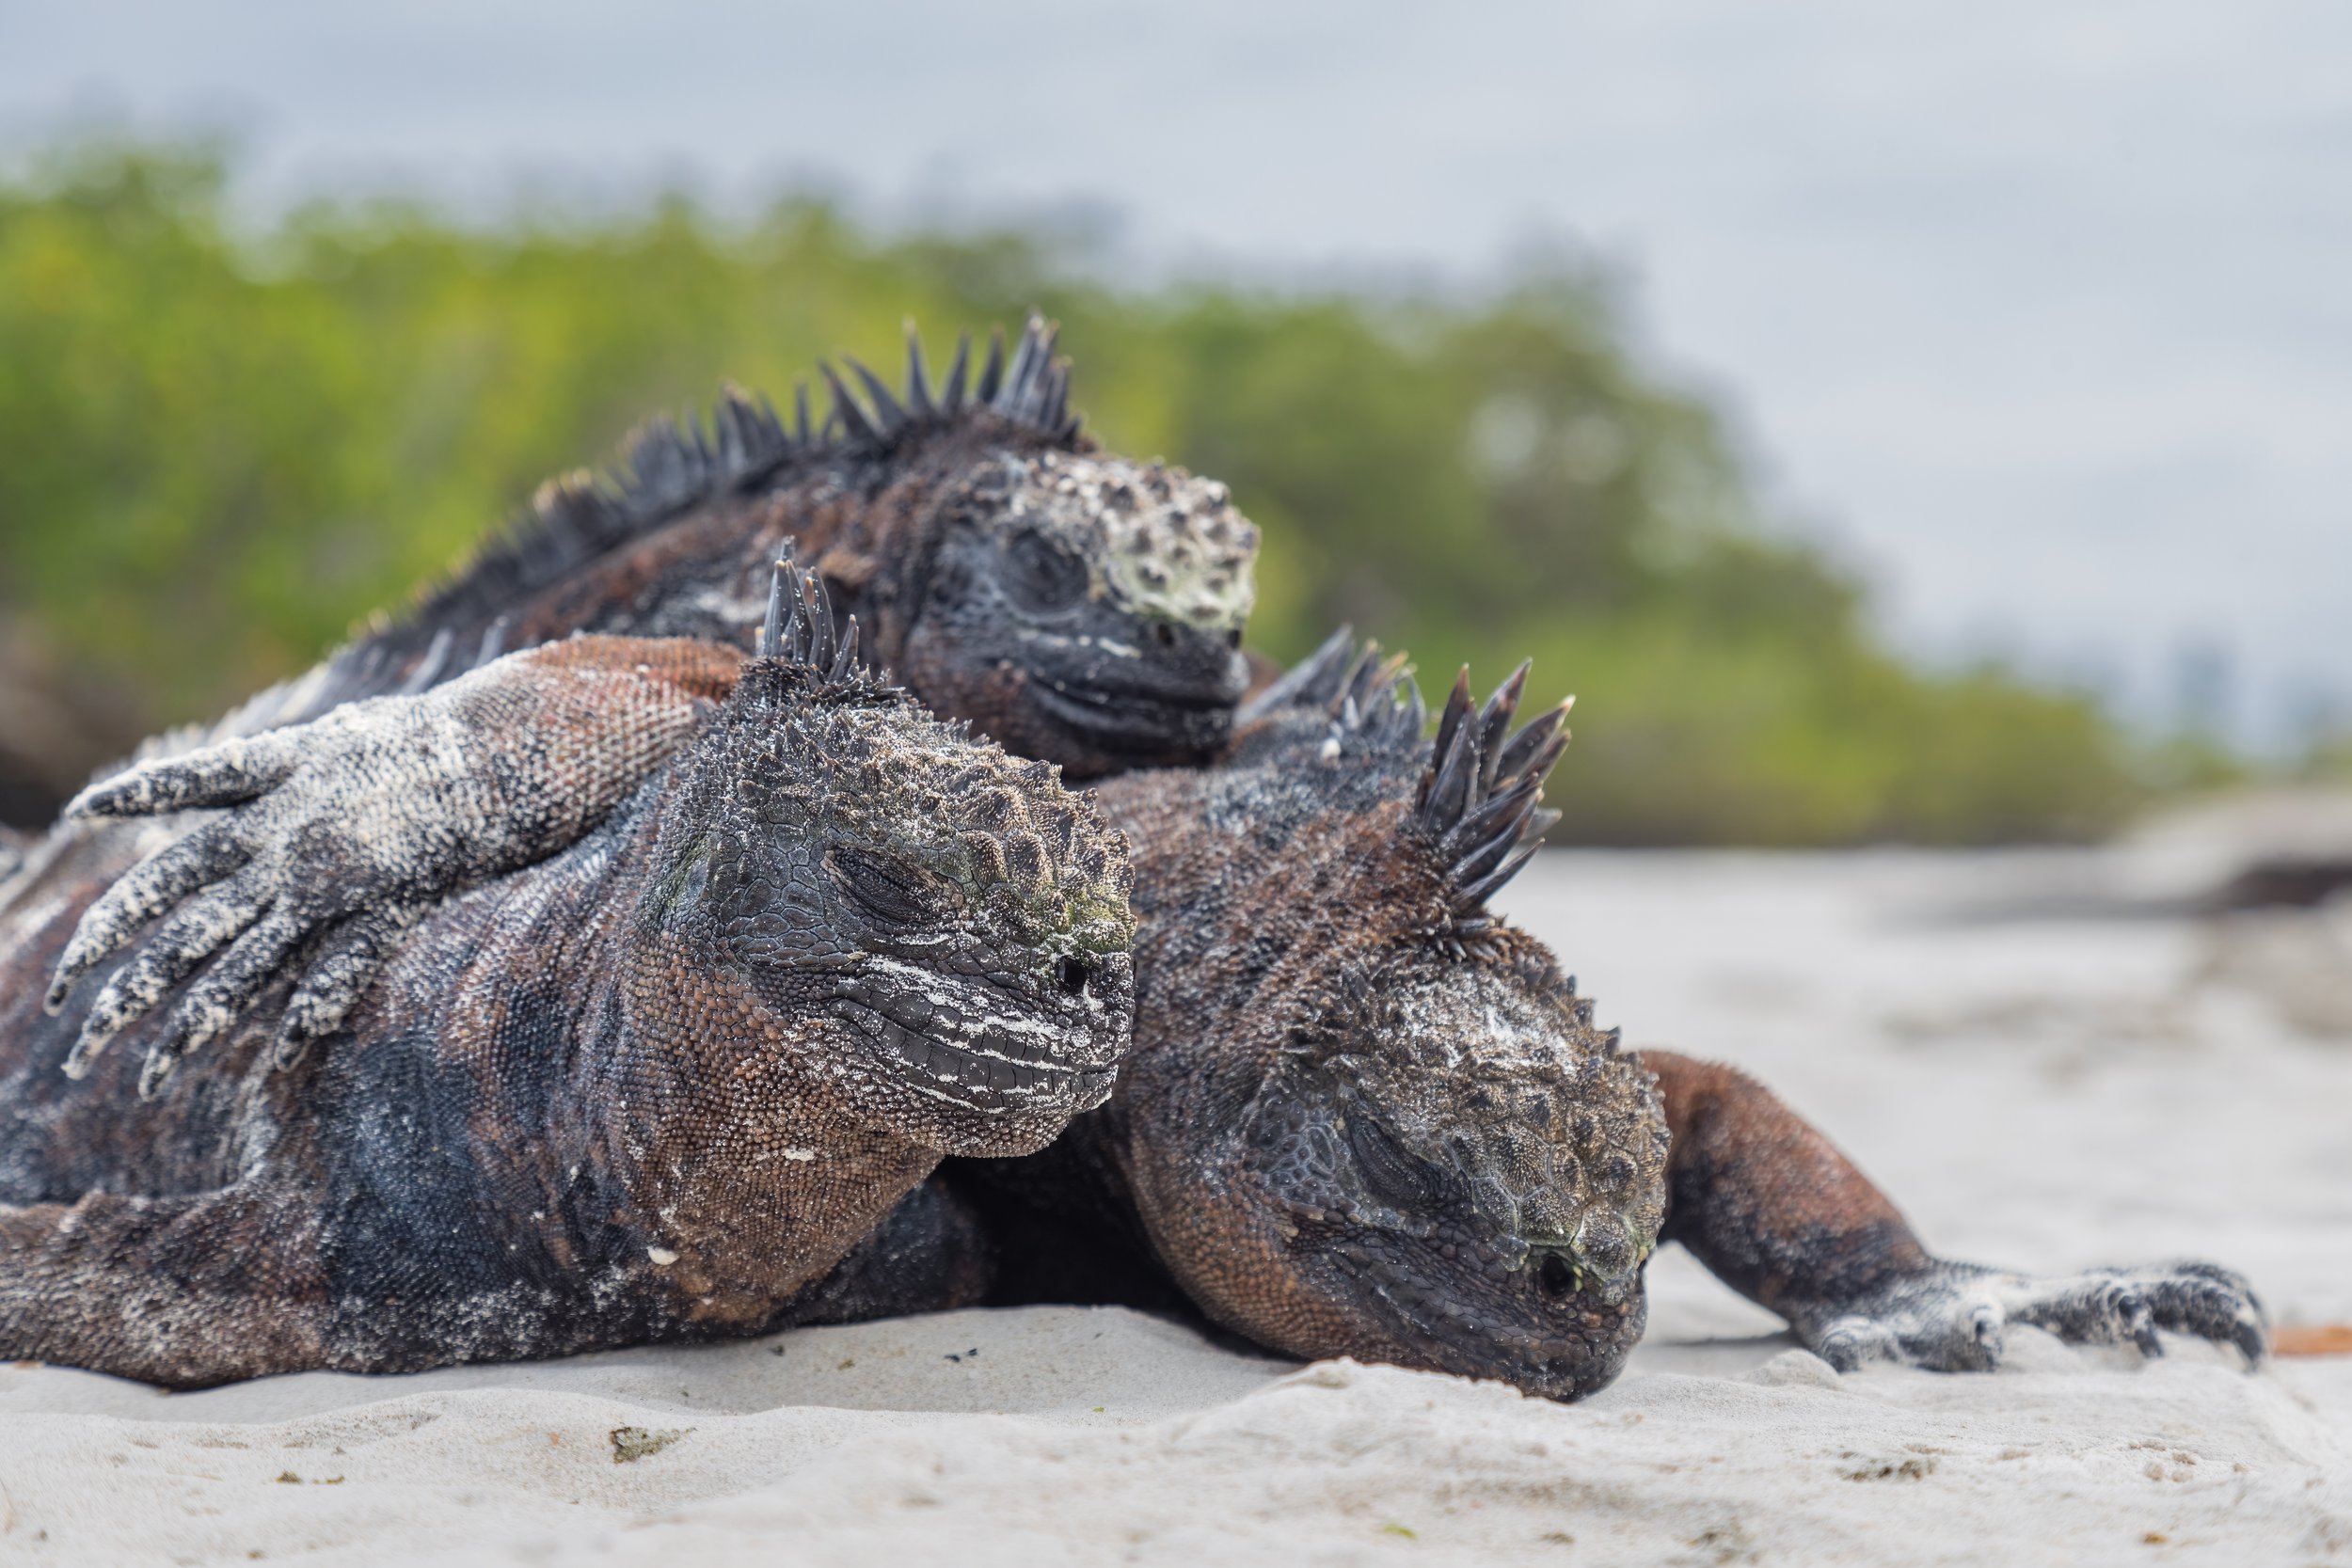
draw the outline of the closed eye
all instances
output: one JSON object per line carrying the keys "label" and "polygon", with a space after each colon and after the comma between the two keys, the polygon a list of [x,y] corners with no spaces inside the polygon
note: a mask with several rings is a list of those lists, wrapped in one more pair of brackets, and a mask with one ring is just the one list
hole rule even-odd
{"label": "closed eye", "polygon": [[1033,530],[1023,532],[1012,541],[1008,552],[1008,580],[1014,598],[1027,609],[1038,610],[1059,610],[1074,603],[1084,595],[1089,582],[1086,563]]}
{"label": "closed eye", "polygon": [[923,874],[876,854],[852,848],[834,848],[825,861],[837,885],[856,903],[879,920],[894,925],[915,925],[932,914],[933,903]]}
{"label": "closed eye", "polygon": [[1442,1179],[1434,1167],[1403,1148],[1386,1130],[1368,1117],[1351,1117],[1347,1127],[1347,1141],[1369,1188],[1383,1200],[1402,1211],[1415,1211],[1434,1205],[1443,1194]]}

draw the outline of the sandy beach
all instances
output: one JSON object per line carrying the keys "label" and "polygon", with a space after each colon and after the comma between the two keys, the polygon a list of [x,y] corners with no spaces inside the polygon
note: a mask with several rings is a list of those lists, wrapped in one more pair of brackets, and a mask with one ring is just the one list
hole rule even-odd
{"label": "sandy beach", "polygon": [[[66,1370],[0,1368],[0,1560],[114,1564],[311,1561],[852,1563],[917,1558],[956,1566],[1097,1562],[2016,1563],[2352,1563],[2352,1355],[2290,1357],[2248,1377],[2233,1354],[2174,1339],[2165,1359],[2075,1350],[2013,1326],[2002,1372],[1971,1378],[1883,1370],[1840,1378],[1672,1248],[1653,1264],[1651,1333],[1618,1385],[1575,1407],[1526,1400],[1504,1386],[1338,1362],[1300,1368],[1177,1324],[1115,1309],[1030,1308],[802,1331],[758,1341],[371,1380],[314,1373],[179,1396]],[[2306,1000],[2352,951],[2352,921],[2322,914],[2229,921],[2025,912],[2043,892],[2155,877],[2146,854],[1549,855],[1504,896],[1513,916],[1551,942],[1628,1039],[1732,1060],[1762,1076],[1857,1157],[1944,1254],[2042,1270],[2202,1254],[2245,1270],[2289,1328],[2352,1323],[2352,1042]]]}

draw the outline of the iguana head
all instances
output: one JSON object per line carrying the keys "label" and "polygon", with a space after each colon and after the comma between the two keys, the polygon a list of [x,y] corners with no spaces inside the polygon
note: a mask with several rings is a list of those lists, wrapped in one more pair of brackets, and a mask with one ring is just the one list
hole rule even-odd
{"label": "iguana head", "polygon": [[943,1152],[1008,1155],[1042,1146],[1076,1113],[1103,1102],[1131,1040],[1133,1007],[1128,866],[1122,841],[1041,762],[1016,760],[962,726],[943,723],[857,664],[855,622],[839,642],[818,583],[782,568],[762,649],[684,768],[685,809],[666,809],[648,926],[692,968],[719,976],[713,995],[884,1129]]}
{"label": "iguana head", "polygon": [[1232,507],[1224,486],[1162,465],[1052,451],[995,453],[961,482],[906,644],[908,672],[958,710],[984,714],[987,729],[1022,752],[1063,758],[1075,773],[1094,774],[1139,765],[1200,762],[1223,748],[1248,675],[1238,647],[1251,604],[1256,530]]}
{"label": "iguana head", "polygon": [[866,505],[897,538],[879,551],[895,562],[868,575],[857,549],[826,554],[816,566],[833,572],[846,559],[877,604],[890,667],[935,711],[968,718],[1017,753],[1057,760],[1075,776],[1205,760],[1223,748],[1248,675],[1238,647],[1253,601],[1257,529],[1233,507],[1225,486],[1157,462],[1141,464],[1097,451],[1065,412],[1069,367],[1051,358],[1052,329],[1033,320],[1007,366],[993,348],[968,397],[962,347],[935,394],[913,341],[905,388],[898,394],[859,365],[871,406],[834,377],[836,420],[914,480],[874,471],[883,489]]}
{"label": "iguana head", "polygon": [[1273,1265],[1255,1280],[1235,1280],[1232,1304],[1251,1319],[1249,1333],[1295,1314],[1320,1326],[1301,1346],[1509,1382],[1551,1398],[1576,1398],[1613,1378],[1645,1323],[1642,1271],[1662,1221],[1665,1127],[1646,1073],[1590,1027],[1588,1013],[1536,945],[1512,932],[1500,952],[1409,961],[1364,975],[1361,993],[1320,1022],[1320,1040],[1285,1054],[1242,1117],[1233,1201]]}
{"label": "iguana head", "polygon": [[1245,734],[1235,764],[1290,775],[1259,798],[1323,800],[1263,878],[1259,925],[1272,931],[1293,924],[1281,905],[1307,898],[1340,908],[1270,958],[1249,1010],[1266,1024],[1255,1042],[1204,1042],[1193,1074],[1225,1083],[1169,1093],[1154,1050],[1118,1101],[1137,1153],[1138,1196],[1158,1250],[1211,1315],[1258,1340],[1308,1354],[1340,1354],[1506,1381],[1549,1397],[1577,1398],[1611,1380],[1645,1321],[1641,1270],[1663,1221],[1666,1128],[1649,1076],[1603,1032],[1539,942],[1500,924],[1484,902],[1532,851],[1553,815],[1538,810],[1538,785],[1566,739],[1560,710],[1509,734],[1524,670],[1480,708],[1457,681],[1432,751],[1422,739],[1422,707],[1408,682],[1367,656],[1343,673],[1288,678],[1273,695],[1293,715]]}

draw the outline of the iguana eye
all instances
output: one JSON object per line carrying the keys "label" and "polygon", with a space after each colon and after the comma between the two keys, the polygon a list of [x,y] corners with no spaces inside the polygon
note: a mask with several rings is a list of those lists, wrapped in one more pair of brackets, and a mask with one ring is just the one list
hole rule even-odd
{"label": "iguana eye", "polygon": [[1032,529],[1018,535],[1008,548],[1008,585],[1017,602],[1033,610],[1050,610],[1069,607],[1084,595],[1089,579],[1085,562]]}
{"label": "iguana eye", "polygon": [[1347,1125],[1347,1142],[1359,1167],[1375,1195],[1401,1211],[1430,1207],[1442,1195],[1438,1175],[1428,1164],[1406,1151],[1377,1122],[1366,1117],[1352,1117]]}
{"label": "iguana eye", "polygon": [[876,854],[851,848],[836,848],[828,853],[825,862],[838,886],[868,912],[883,921],[897,926],[919,923],[933,911],[922,875]]}

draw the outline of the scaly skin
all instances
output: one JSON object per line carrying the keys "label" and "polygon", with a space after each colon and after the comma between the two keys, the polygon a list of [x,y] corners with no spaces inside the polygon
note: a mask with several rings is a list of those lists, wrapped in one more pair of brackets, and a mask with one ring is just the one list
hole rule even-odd
{"label": "scaly skin", "polygon": [[[32,1000],[103,877],[61,882],[56,863],[0,918],[0,1350],[182,1386],[310,1367],[377,1371],[746,1332],[857,1310],[875,1291],[970,1290],[954,1254],[965,1222],[943,1194],[921,1193],[861,1244],[946,1153],[1005,1155],[1036,1149],[1106,1094],[1132,1029],[1128,872],[1120,842],[1053,773],[938,721],[838,654],[822,598],[811,591],[755,659],[641,787],[567,851],[438,906],[414,927],[332,1049],[274,1073],[270,1030],[248,1023],[146,1098],[140,1052],[113,1051],[68,1077],[74,1031]],[[639,663],[700,683],[710,653],[644,642]]]}
{"label": "scaly skin", "polygon": [[831,371],[834,414],[821,430],[810,430],[804,404],[795,430],[730,390],[708,434],[658,422],[634,438],[620,480],[575,475],[542,487],[529,517],[398,620],[373,628],[273,700],[267,722],[295,722],[356,697],[425,689],[482,661],[482,655],[589,632],[699,639],[747,648],[763,609],[771,562],[787,553],[824,578],[837,610],[860,620],[867,654],[941,718],[968,720],[1012,752],[1059,764],[1075,779],[1143,765],[1200,762],[1222,748],[1248,673],[1235,647],[1252,603],[1257,533],[1218,483],[1101,452],[1067,413],[1068,366],[1052,360],[1053,330],[1033,319],[1007,366],[995,347],[977,378],[967,376],[962,347],[937,392],[912,338],[906,385],[896,393],[855,363],[872,402],[861,404]]}
{"label": "scaly skin", "polygon": [[1934,1259],[1867,1178],[1760,1085],[1732,1070],[1664,1053],[1624,1052],[1541,945],[1460,895],[1465,874],[1508,875],[1493,847],[1505,822],[1520,843],[1541,830],[1530,801],[1505,806],[1470,858],[1445,822],[1478,819],[1549,766],[1557,746],[1519,747],[1450,817],[1428,811],[1465,748],[1493,757],[1517,681],[1474,719],[1459,685],[1435,752],[1420,739],[1419,699],[1382,692],[1368,658],[1336,680],[1331,650],[1278,690],[1218,769],[1130,774],[1097,785],[1093,797],[1134,847],[1137,918],[1137,1044],[1112,1100],[1038,1157],[948,1169],[993,1227],[1005,1266],[994,1299],[1183,1300],[1257,1342],[1307,1357],[1339,1354],[1508,1381],[1543,1396],[1575,1399],[1609,1382],[1644,1328],[1643,1264],[1660,1240],[1680,1241],[1732,1287],[1788,1319],[1803,1341],[1843,1370],[1878,1358],[1961,1371],[1996,1364],[2005,1323],[2026,1321],[2078,1342],[2134,1341],[2153,1354],[2159,1327],[2238,1344],[2251,1362],[2264,1354],[2266,1324],[2244,1279],[2208,1264],[2182,1263],[2042,1279]]}
{"label": "scaly skin", "polygon": [[[870,407],[834,381],[834,414],[823,432],[794,431],[731,393],[708,435],[662,425],[639,437],[617,486],[577,478],[545,487],[530,519],[400,620],[374,627],[304,678],[262,694],[206,736],[151,746],[140,770],[97,784],[68,807],[69,821],[266,800],[143,871],[93,913],[56,976],[49,1006],[63,1008],[78,977],[120,948],[155,911],[204,894],[150,938],[141,961],[86,1009],[77,1065],[233,941],[155,1042],[158,1071],[227,1030],[275,971],[293,960],[312,976],[283,1021],[285,1059],[339,1022],[406,925],[441,898],[569,846],[638,785],[711,684],[700,675],[609,668],[608,648],[519,663],[492,655],[588,634],[749,646],[772,561],[787,551],[821,577],[863,629],[866,652],[943,719],[967,721],[1011,751],[1088,777],[1136,765],[1201,762],[1223,747],[1248,673],[1236,646],[1251,600],[1256,533],[1218,483],[1097,452],[1066,412],[1067,368],[1051,361],[1051,332],[1033,321],[1008,367],[995,349],[975,381],[961,351],[937,392],[912,342],[907,385],[896,394],[867,373]],[[36,857],[77,852],[69,839],[99,830],[65,825]],[[731,661],[709,650],[701,663],[723,674]]]}
{"label": "scaly skin", "polygon": [[[1151,1259],[1208,1316],[1263,1344],[1306,1356],[1337,1354],[1497,1378],[1566,1397],[1612,1378],[1644,1327],[1640,1270],[1663,1223],[1668,1132],[1647,1073],[1592,1022],[1538,942],[1494,921],[1478,895],[1546,826],[1534,789],[1565,738],[1556,713],[1506,741],[1518,678],[1480,712],[1457,684],[1433,765],[1417,696],[1367,657],[1328,682],[1282,692],[1218,769],[1132,775],[1098,785],[1094,798],[1129,837],[1137,869],[1137,1047],[1110,1106],[1081,1120],[1058,1146],[1004,1177],[1032,1201],[1091,1177],[1133,1220]],[[1000,1225],[1024,1222],[982,1196]],[[985,1172],[960,1173],[985,1194]]]}

